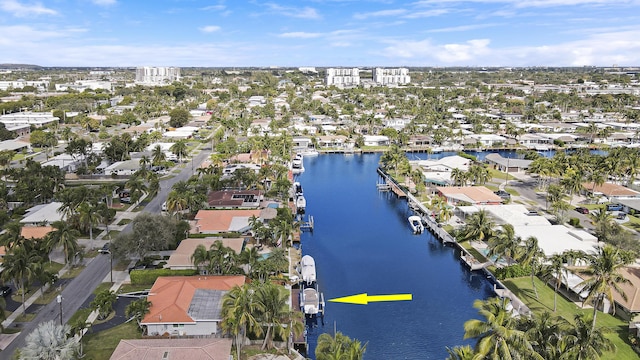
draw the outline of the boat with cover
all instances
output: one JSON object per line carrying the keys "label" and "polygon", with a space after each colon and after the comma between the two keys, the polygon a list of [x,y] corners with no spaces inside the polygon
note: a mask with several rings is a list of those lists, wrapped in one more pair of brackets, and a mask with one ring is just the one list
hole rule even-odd
{"label": "boat with cover", "polygon": [[296,154],[295,158],[292,161],[292,165],[291,169],[293,174],[299,174],[303,172],[304,172],[303,157],[301,154]]}
{"label": "boat with cover", "polygon": [[310,284],[316,282],[316,275],[315,260],[310,255],[306,255],[302,257],[300,264],[301,266],[301,271],[302,279],[305,283]]}
{"label": "boat with cover", "polygon": [[309,254],[302,257],[300,264],[301,268],[300,271],[302,278],[300,297],[300,307],[302,312],[307,316],[315,316],[319,314],[323,315],[324,311],[324,295],[318,291],[318,286],[316,282],[316,275],[315,260]]}
{"label": "boat with cover", "polygon": [[305,212],[306,206],[306,200],[302,193],[296,196],[295,206],[296,204],[297,213],[302,214],[306,213]]}
{"label": "boat with cover", "polygon": [[424,225],[423,225],[421,217],[416,215],[411,215],[413,216],[408,217],[408,220],[410,225],[413,230],[414,233],[419,234],[423,232],[424,230]]}

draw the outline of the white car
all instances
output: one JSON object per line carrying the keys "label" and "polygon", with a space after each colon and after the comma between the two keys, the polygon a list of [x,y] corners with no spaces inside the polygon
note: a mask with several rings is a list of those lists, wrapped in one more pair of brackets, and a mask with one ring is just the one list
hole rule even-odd
{"label": "white car", "polygon": [[162,211],[167,211],[167,203],[166,201],[162,203],[161,208]]}

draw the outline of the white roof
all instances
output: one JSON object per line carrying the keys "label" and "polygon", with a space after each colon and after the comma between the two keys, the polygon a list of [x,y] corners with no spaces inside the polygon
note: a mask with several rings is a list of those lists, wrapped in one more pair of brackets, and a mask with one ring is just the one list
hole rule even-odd
{"label": "white roof", "polygon": [[63,219],[63,215],[57,211],[63,204],[59,202],[53,202],[48,204],[35,206],[28,210],[27,215],[19,222],[26,224],[30,224],[45,223],[49,224]]}
{"label": "white roof", "polygon": [[434,171],[448,171],[446,170],[457,168],[465,171],[469,169],[469,165],[472,161],[463,157],[456,155],[447,156],[440,159],[430,160],[423,160],[411,161],[411,163],[414,163],[426,169],[430,169]]}
{"label": "white roof", "polygon": [[529,210],[523,205],[515,204],[511,205],[504,205],[478,206],[478,208],[485,210],[490,214],[500,223],[506,223],[511,224],[514,226],[548,226],[552,224],[543,216],[535,216],[527,215]]}
{"label": "white roof", "polygon": [[[584,231],[571,229],[563,225],[535,226],[520,225],[514,226],[515,234],[523,239],[525,239],[531,236],[537,238],[539,246],[546,256],[549,257],[556,254],[560,254],[568,250],[576,250],[583,251],[587,253],[593,253],[597,244],[597,239]],[[583,232],[582,237],[583,241],[576,237],[576,232]]]}

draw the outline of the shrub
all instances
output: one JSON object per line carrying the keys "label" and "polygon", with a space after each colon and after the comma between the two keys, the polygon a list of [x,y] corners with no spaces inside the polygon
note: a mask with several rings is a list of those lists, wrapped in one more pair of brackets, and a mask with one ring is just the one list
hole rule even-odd
{"label": "shrub", "polygon": [[572,226],[578,228],[582,228],[581,224],[580,223],[580,219],[576,218],[570,218],[568,223]]}
{"label": "shrub", "polygon": [[457,155],[467,159],[469,159],[475,162],[478,159],[475,156],[468,154],[462,151],[458,151],[460,152],[457,152]]}
{"label": "shrub", "polygon": [[131,284],[134,285],[153,285],[157,278],[161,276],[192,276],[198,274],[198,270],[194,269],[177,270],[165,269],[152,269],[146,270],[133,270],[130,272]]}
{"label": "shrub", "polygon": [[524,267],[519,264],[515,264],[505,267],[496,269],[495,273],[496,279],[503,280],[509,278],[523,277],[524,276],[530,275],[532,269],[528,266]]}

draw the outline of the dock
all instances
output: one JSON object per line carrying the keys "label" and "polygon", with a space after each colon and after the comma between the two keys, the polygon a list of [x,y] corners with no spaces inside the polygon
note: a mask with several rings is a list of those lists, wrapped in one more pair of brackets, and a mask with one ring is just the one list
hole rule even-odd
{"label": "dock", "polygon": [[[292,339],[293,344],[295,349],[302,354],[306,354],[308,350],[307,339],[307,332],[305,328],[305,331],[299,336]],[[299,303],[300,295],[300,289],[296,288],[291,288],[291,308],[295,310],[300,310],[300,301]]]}
{"label": "dock", "polygon": [[492,261],[486,261],[488,262],[481,263],[474,257],[470,254],[466,252],[461,252],[460,256],[463,261],[472,271],[484,269],[486,267],[492,265]]}
{"label": "dock", "polygon": [[312,232],[314,228],[314,217],[310,215],[308,215],[306,221],[304,217],[304,216],[300,218],[300,230],[303,231],[310,231]]}
{"label": "dock", "polygon": [[387,191],[391,190],[398,198],[406,198],[407,194],[393,179],[380,168],[378,168],[377,171],[379,175],[383,178],[383,182],[376,185],[380,191]]}

